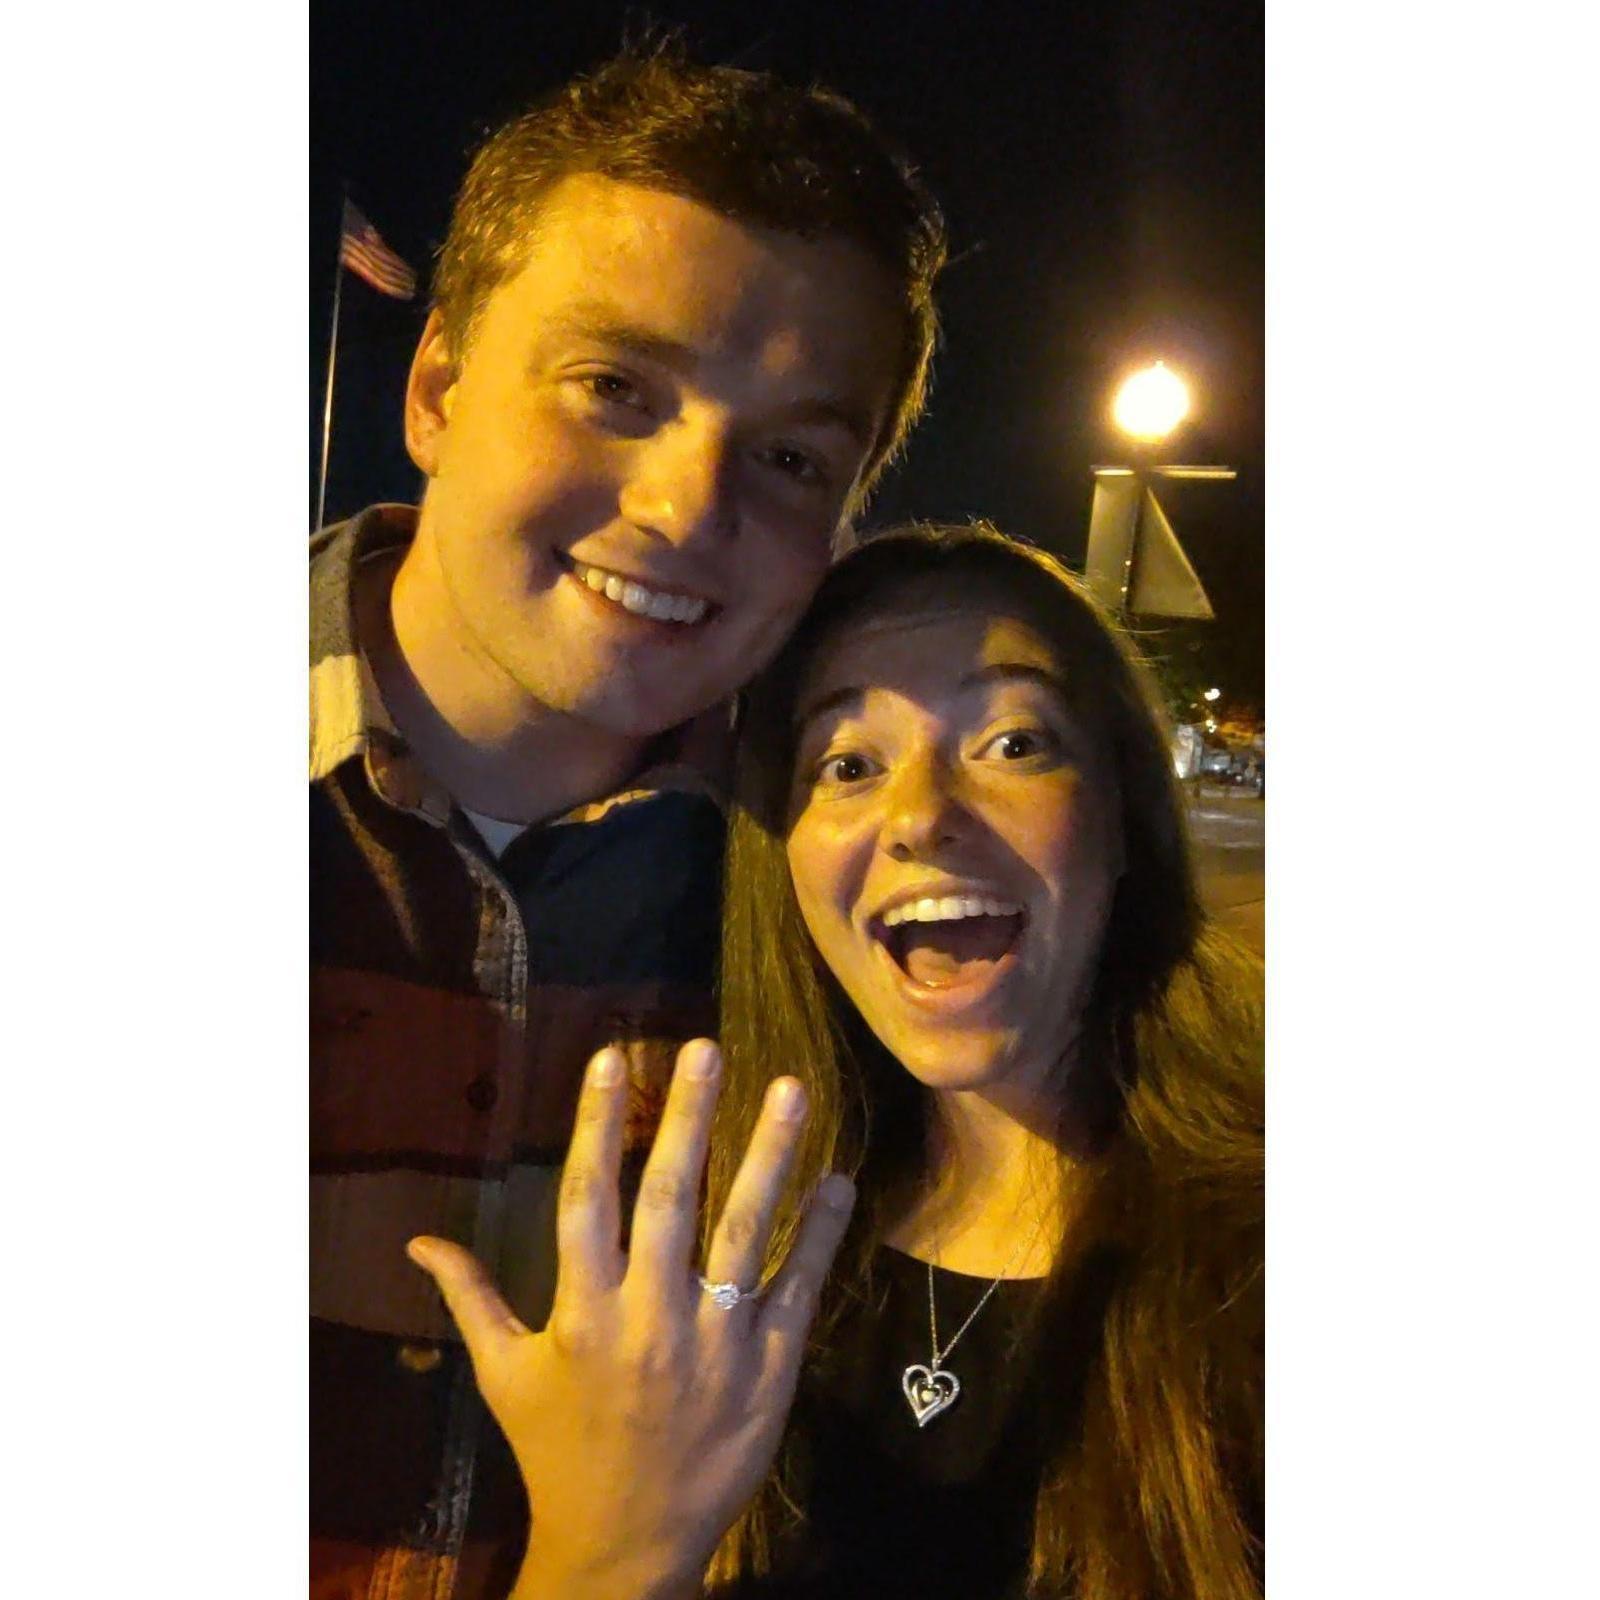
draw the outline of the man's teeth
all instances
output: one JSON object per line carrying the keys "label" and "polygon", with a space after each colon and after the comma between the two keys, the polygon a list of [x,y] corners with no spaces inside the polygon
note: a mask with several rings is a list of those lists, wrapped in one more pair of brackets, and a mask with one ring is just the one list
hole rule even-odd
{"label": "man's teeth", "polygon": [[929,897],[895,907],[884,913],[882,920],[885,927],[893,927],[905,922],[929,922],[952,921],[981,916],[1012,916],[1021,914],[1022,908],[1019,904],[980,897],[949,896],[941,898]]}
{"label": "man's teeth", "polygon": [[708,608],[708,601],[690,596],[659,593],[636,582],[574,560],[572,564],[574,573],[584,584],[631,612],[658,620],[689,624],[700,621]]}

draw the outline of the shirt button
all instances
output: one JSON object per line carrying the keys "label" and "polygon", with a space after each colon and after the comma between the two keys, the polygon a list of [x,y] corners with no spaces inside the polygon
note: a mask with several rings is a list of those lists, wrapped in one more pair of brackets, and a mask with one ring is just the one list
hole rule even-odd
{"label": "shirt button", "polygon": [[474,1079],[465,1092],[466,1101],[473,1110],[486,1114],[494,1105],[497,1099],[497,1088],[491,1076],[484,1074]]}

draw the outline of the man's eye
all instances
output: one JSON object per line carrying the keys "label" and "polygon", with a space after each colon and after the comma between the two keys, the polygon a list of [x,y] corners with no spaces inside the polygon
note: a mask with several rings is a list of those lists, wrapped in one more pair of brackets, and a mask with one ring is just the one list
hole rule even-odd
{"label": "man's eye", "polygon": [[825,480],[826,475],[819,463],[806,453],[787,446],[774,446],[765,452],[764,461],[781,473],[803,483],[822,484]]}
{"label": "man's eye", "polygon": [[586,377],[583,381],[586,388],[598,399],[614,404],[624,405],[637,409],[642,407],[643,401],[638,388],[632,381],[614,373],[597,373]]}

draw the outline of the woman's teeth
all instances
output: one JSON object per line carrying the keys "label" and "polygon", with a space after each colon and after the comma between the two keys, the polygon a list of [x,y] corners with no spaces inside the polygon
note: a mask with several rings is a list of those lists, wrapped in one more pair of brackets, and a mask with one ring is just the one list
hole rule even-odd
{"label": "woman's teeth", "polygon": [[929,897],[895,907],[883,914],[882,923],[888,929],[907,922],[947,922],[983,916],[1004,917],[1020,915],[1022,907],[1015,903],[974,896],[949,896],[940,898]]}
{"label": "woman's teeth", "polygon": [[691,625],[701,620],[708,608],[708,602],[703,599],[654,591],[635,581],[574,560],[571,565],[575,576],[588,587],[633,613],[664,621]]}

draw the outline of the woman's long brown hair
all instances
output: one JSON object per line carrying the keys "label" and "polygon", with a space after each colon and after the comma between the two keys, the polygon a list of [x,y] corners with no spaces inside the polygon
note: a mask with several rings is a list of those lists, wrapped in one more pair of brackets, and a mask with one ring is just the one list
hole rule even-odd
{"label": "woman's long brown hair", "polygon": [[[1049,1443],[1036,1507],[1028,1595],[1086,1600],[1245,1600],[1260,1593],[1263,1108],[1259,963],[1202,916],[1163,718],[1136,653],[1079,582],[1048,555],[983,526],[907,528],[875,537],[835,567],[793,641],[746,696],[724,896],[720,1021],[726,1066],[708,1179],[707,1222],[719,1215],[771,1078],[792,1073],[806,1084],[812,1112],[770,1257],[782,1260],[806,1193],[834,1168],[857,1177],[858,1208],[817,1316],[812,1355],[823,1361],[842,1316],[870,1290],[873,1247],[926,1168],[928,1096],[871,1035],[817,956],[794,897],[785,850],[795,691],[819,644],[911,583],[1010,595],[1049,636],[1079,693],[1074,709],[1104,742],[1119,796],[1125,855],[1079,1037],[1090,1095],[1074,1107],[1075,1203],[1029,1338]],[[767,1569],[779,1536],[805,1513],[803,1439],[788,1437],[773,1474],[718,1548],[710,1586]],[[1090,1263],[1110,1264],[1103,1317],[1085,1383],[1074,1383],[1061,1358]],[[1100,1124],[1091,1156],[1081,1154],[1084,1116]]]}

